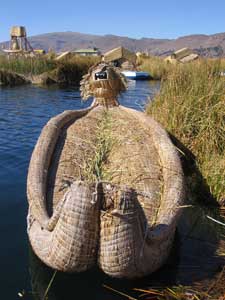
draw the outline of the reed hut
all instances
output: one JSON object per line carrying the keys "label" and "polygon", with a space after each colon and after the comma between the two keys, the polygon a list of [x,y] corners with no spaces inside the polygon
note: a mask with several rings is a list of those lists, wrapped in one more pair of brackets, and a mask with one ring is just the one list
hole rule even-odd
{"label": "reed hut", "polygon": [[193,53],[192,50],[191,50],[187,48],[183,48],[176,51],[169,56],[165,58],[165,61],[171,63],[185,63],[193,61],[197,59],[198,58],[198,54]]}
{"label": "reed hut", "polygon": [[120,67],[124,69],[131,69],[135,68],[136,62],[136,54],[131,52],[123,47],[120,47],[113,49],[108,52],[104,54],[103,61],[106,63],[110,63],[117,67]]}
{"label": "reed hut", "polygon": [[91,68],[81,83],[81,94],[84,99],[95,97],[92,106],[86,109],[66,111],[50,119],[43,129],[32,154],[28,172],[27,189],[29,208],[27,230],[33,250],[44,263],[55,269],[67,272],[79,272],[84,271],[96,265],[105,273],[115,278],[133,278],[145,276],[161,267],[166,261],[172,246],[177,222],[181,212],[184,198],[183,187],[183,174],[178,154],[167,133],[155,120],[141,112],[121,106],[117,100],[117,95],[125,90],[126,84],[118,69],[106,64],[101,64]]}

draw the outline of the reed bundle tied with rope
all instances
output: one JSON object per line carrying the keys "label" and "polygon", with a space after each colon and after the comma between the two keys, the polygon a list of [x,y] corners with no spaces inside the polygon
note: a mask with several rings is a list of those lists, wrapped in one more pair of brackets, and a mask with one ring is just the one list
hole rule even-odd
{"label": "reed bundle tied with rope", "polygon": [[81,83],[81,93],[84,98],[95,97],[92,106],[86,110],[74,111],[67,111],[51,119],[43,129],[33,152],[29,167],[27,188],[29,204],[28,225],[28,233],[32,247],[41,260],[55,269],[67,272],[78,272],[86,270],[97,264],[106,273],[113,277],[132,278],[143,276],[158,269],[168,257],[172,244],[177,221],[180,214],[183,201],[183,175],[178,155],[166,132],[156,121],[142,113],[119,105],[117,95],[126,88],[124,79],[115,68],[100,64],[91,69]]}

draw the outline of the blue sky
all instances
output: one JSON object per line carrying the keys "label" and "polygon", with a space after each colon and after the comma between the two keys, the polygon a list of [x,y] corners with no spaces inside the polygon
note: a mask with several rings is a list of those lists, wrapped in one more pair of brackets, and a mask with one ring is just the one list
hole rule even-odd
{"label": "blue sky", "polygon": [[199,33],[206,34],[211,34],[221,32],[225,32],[225,0],[204,1],[200,0],[177,1],[171,0],[167,1],[137,0],[78,0],[65,0],[61,1],[45,0],[30,1],[26,0],[2,0],[0,4],[0,41],[8,40],[9,36],[9,30],[12,25],[23,25],[27,27],[28,35],[35,35],[43,33],[65,31],[72,31],[95,34],[112,34],[137,38],[145,37],[160,38],[175,38],[180,36]]}

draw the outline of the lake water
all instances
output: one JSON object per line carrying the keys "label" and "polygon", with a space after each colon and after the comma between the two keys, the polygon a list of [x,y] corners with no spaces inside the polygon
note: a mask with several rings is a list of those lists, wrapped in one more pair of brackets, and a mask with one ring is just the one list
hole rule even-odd
{"label": "lake water", "polygon": [[[53,271],[41,263],[33,253],[29,246],[26,233],[26,217],[27,211],[26,188],[26,176],[31,153],[42,128],[51,117],[65,110],[83,108],[91,104],[91,100],[85,103],[81,101],[79,91],[71,88],[62,89],[54,88],[42,88],[31,86],[0,89],[0,219],[0,232],[1,236],[0,247],[0,299],[9,300],[19,299],[18,292],[24,289],[26,293],[23,299],[43,299],[43,295],[53,275]],[[131,289],[135,287],[148,287],[159,283],[168,285],[179,284],[209,283],[220,270],[224,263],[223,257],[216,255],[221,246],[221,241],[217,234],[219,229],[206,221],[204,213],[201,208],[193,210],[190,208],[185,214],[180,223],[174,252],[167,264],[162,270],[140,281],[131,282],[114,280],[95,270],[82,274],[69,275],[58,272],[56,275],[48,295],[50,299],[76,299],[80,300],[101,299],[124,299],[101,286],[105,284],[124,292],[131,293]],[[159,83],[144,81],[137,82],[133,81],[129,83],[129,89],[120,98],[121,104],[142,111],[149,98],[159,91]],[[196,226],[197,222],[201,225]]]}

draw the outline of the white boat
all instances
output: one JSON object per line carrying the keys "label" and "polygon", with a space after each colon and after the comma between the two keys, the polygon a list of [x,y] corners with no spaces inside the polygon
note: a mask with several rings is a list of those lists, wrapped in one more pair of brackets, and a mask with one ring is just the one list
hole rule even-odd
{"label": "white boat", "polygon": [[137,71],[122,71],[122,73],[126,78],[134,80],[146,80],[151,79],[151,75],[147,72]]}

